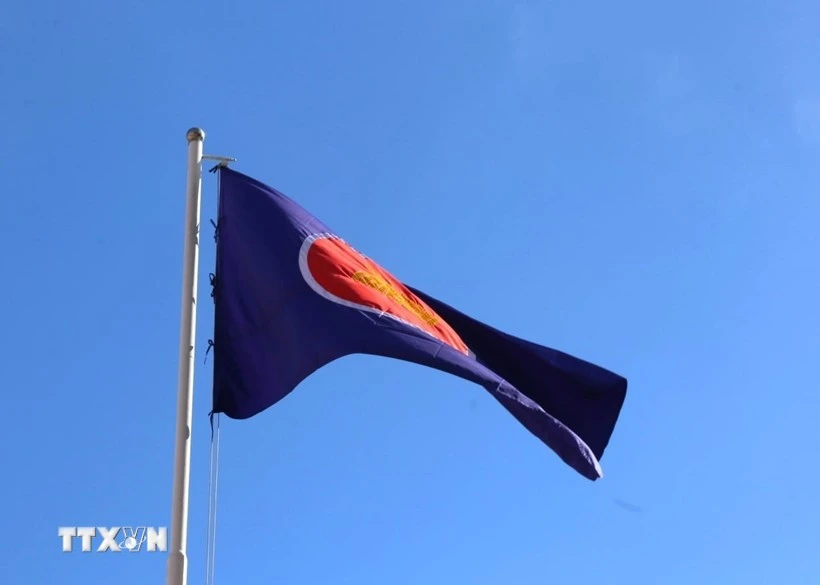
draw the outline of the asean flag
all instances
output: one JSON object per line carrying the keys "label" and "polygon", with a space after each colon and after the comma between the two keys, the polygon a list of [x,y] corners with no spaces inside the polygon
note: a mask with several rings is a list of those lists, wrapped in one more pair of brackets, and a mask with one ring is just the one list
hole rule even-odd
{"label": "asean flag", "polygon": [[292,200],[271,187],[229,168],[220,171],[216,272],[214,280],[215,309],[213,411],[237,419],[250,418],[278,402],[314,371],[342,356],[359,353],[395,358],[437,369],[481,385],[525,427],[584,477],[594,480],[602,476],[599,461],[609,441],[625,398],[627,381],[619,375],[570,355],[512,336],[472,318],[433,297],[407,285],[352,246]]}

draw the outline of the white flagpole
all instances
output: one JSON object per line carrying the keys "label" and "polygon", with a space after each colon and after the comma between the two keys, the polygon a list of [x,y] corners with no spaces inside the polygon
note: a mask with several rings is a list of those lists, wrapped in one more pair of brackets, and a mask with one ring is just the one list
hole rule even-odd
{"label": "white flagpole", "polygon": [[178,390],[171,530],[171,546],[168,561],[166,585],[187,585],[187,535],[193,391],[196,322],[196,310],[199,251],[199,233],[201,198],[201,171],[205,133],[202,129],[194,128],[187,131],[188,152],[184,250],[179,355]]}

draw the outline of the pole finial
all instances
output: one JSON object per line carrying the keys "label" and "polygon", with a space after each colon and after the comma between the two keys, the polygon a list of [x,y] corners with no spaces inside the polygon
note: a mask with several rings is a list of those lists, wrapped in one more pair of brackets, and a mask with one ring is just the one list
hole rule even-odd
{"label": "pole finial", "polygon": [[195,127],[187,130],[187,140],[189,143],[197,140],[200,141],[204,141],[205,137],[205,132],[201,128]]}

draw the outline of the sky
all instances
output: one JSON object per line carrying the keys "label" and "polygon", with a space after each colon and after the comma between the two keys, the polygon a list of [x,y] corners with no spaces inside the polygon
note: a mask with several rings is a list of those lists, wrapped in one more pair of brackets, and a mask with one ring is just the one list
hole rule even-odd
{"label": "sky", "polygon": [[[237,157],[233,167],[286,193],[399,278],[504,331],[581,357],[626,376],[630,385],[618,424],[602,461],[604,478],[591,483],[566,466],[477,385],[422,366],[371,356],[350,356],[318,370],[283,401],[247,421],[221,418],[215,583],[402,585],[546,583],[679,584],[816,584],[820,579],[817,426],[820,350],[820,197],[820,6],[804,1],[558,2],[467,0],[396,2],[117,2],[7,2],[0,23],[0,248],[4,420],[0,428],[0,582],[11,585],[164,583],[168,554],[62,553],[57,526],[170,525],[188,127],[204,128],[206,154]],[[216,180],[204,174],[189,536],[189,584],[205,582],[212,359],[204,360],[214,318],[207,280],[215,262],[209,220],[216,217]]]}

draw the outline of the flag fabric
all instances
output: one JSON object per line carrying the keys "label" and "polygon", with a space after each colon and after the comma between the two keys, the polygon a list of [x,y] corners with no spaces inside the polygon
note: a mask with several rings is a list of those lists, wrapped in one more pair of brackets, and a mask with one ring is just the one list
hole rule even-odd
{"label": "flag fabric", "polygon": [[405,284],[356,249],[284,194],[233,169],[220,169],[216,270],[213,289],[215,305],[213,411],[237,419],[250,418],[278,402],[314,371],[342,356],[359,353],[388,357],[431,367],[479,384],[530,431],[580,474],[592,480],[603,476],[599,462],[611,436],[625,398],[627,381],[617,374],[567,354],[510,335],[470,317],[431,296]]}

